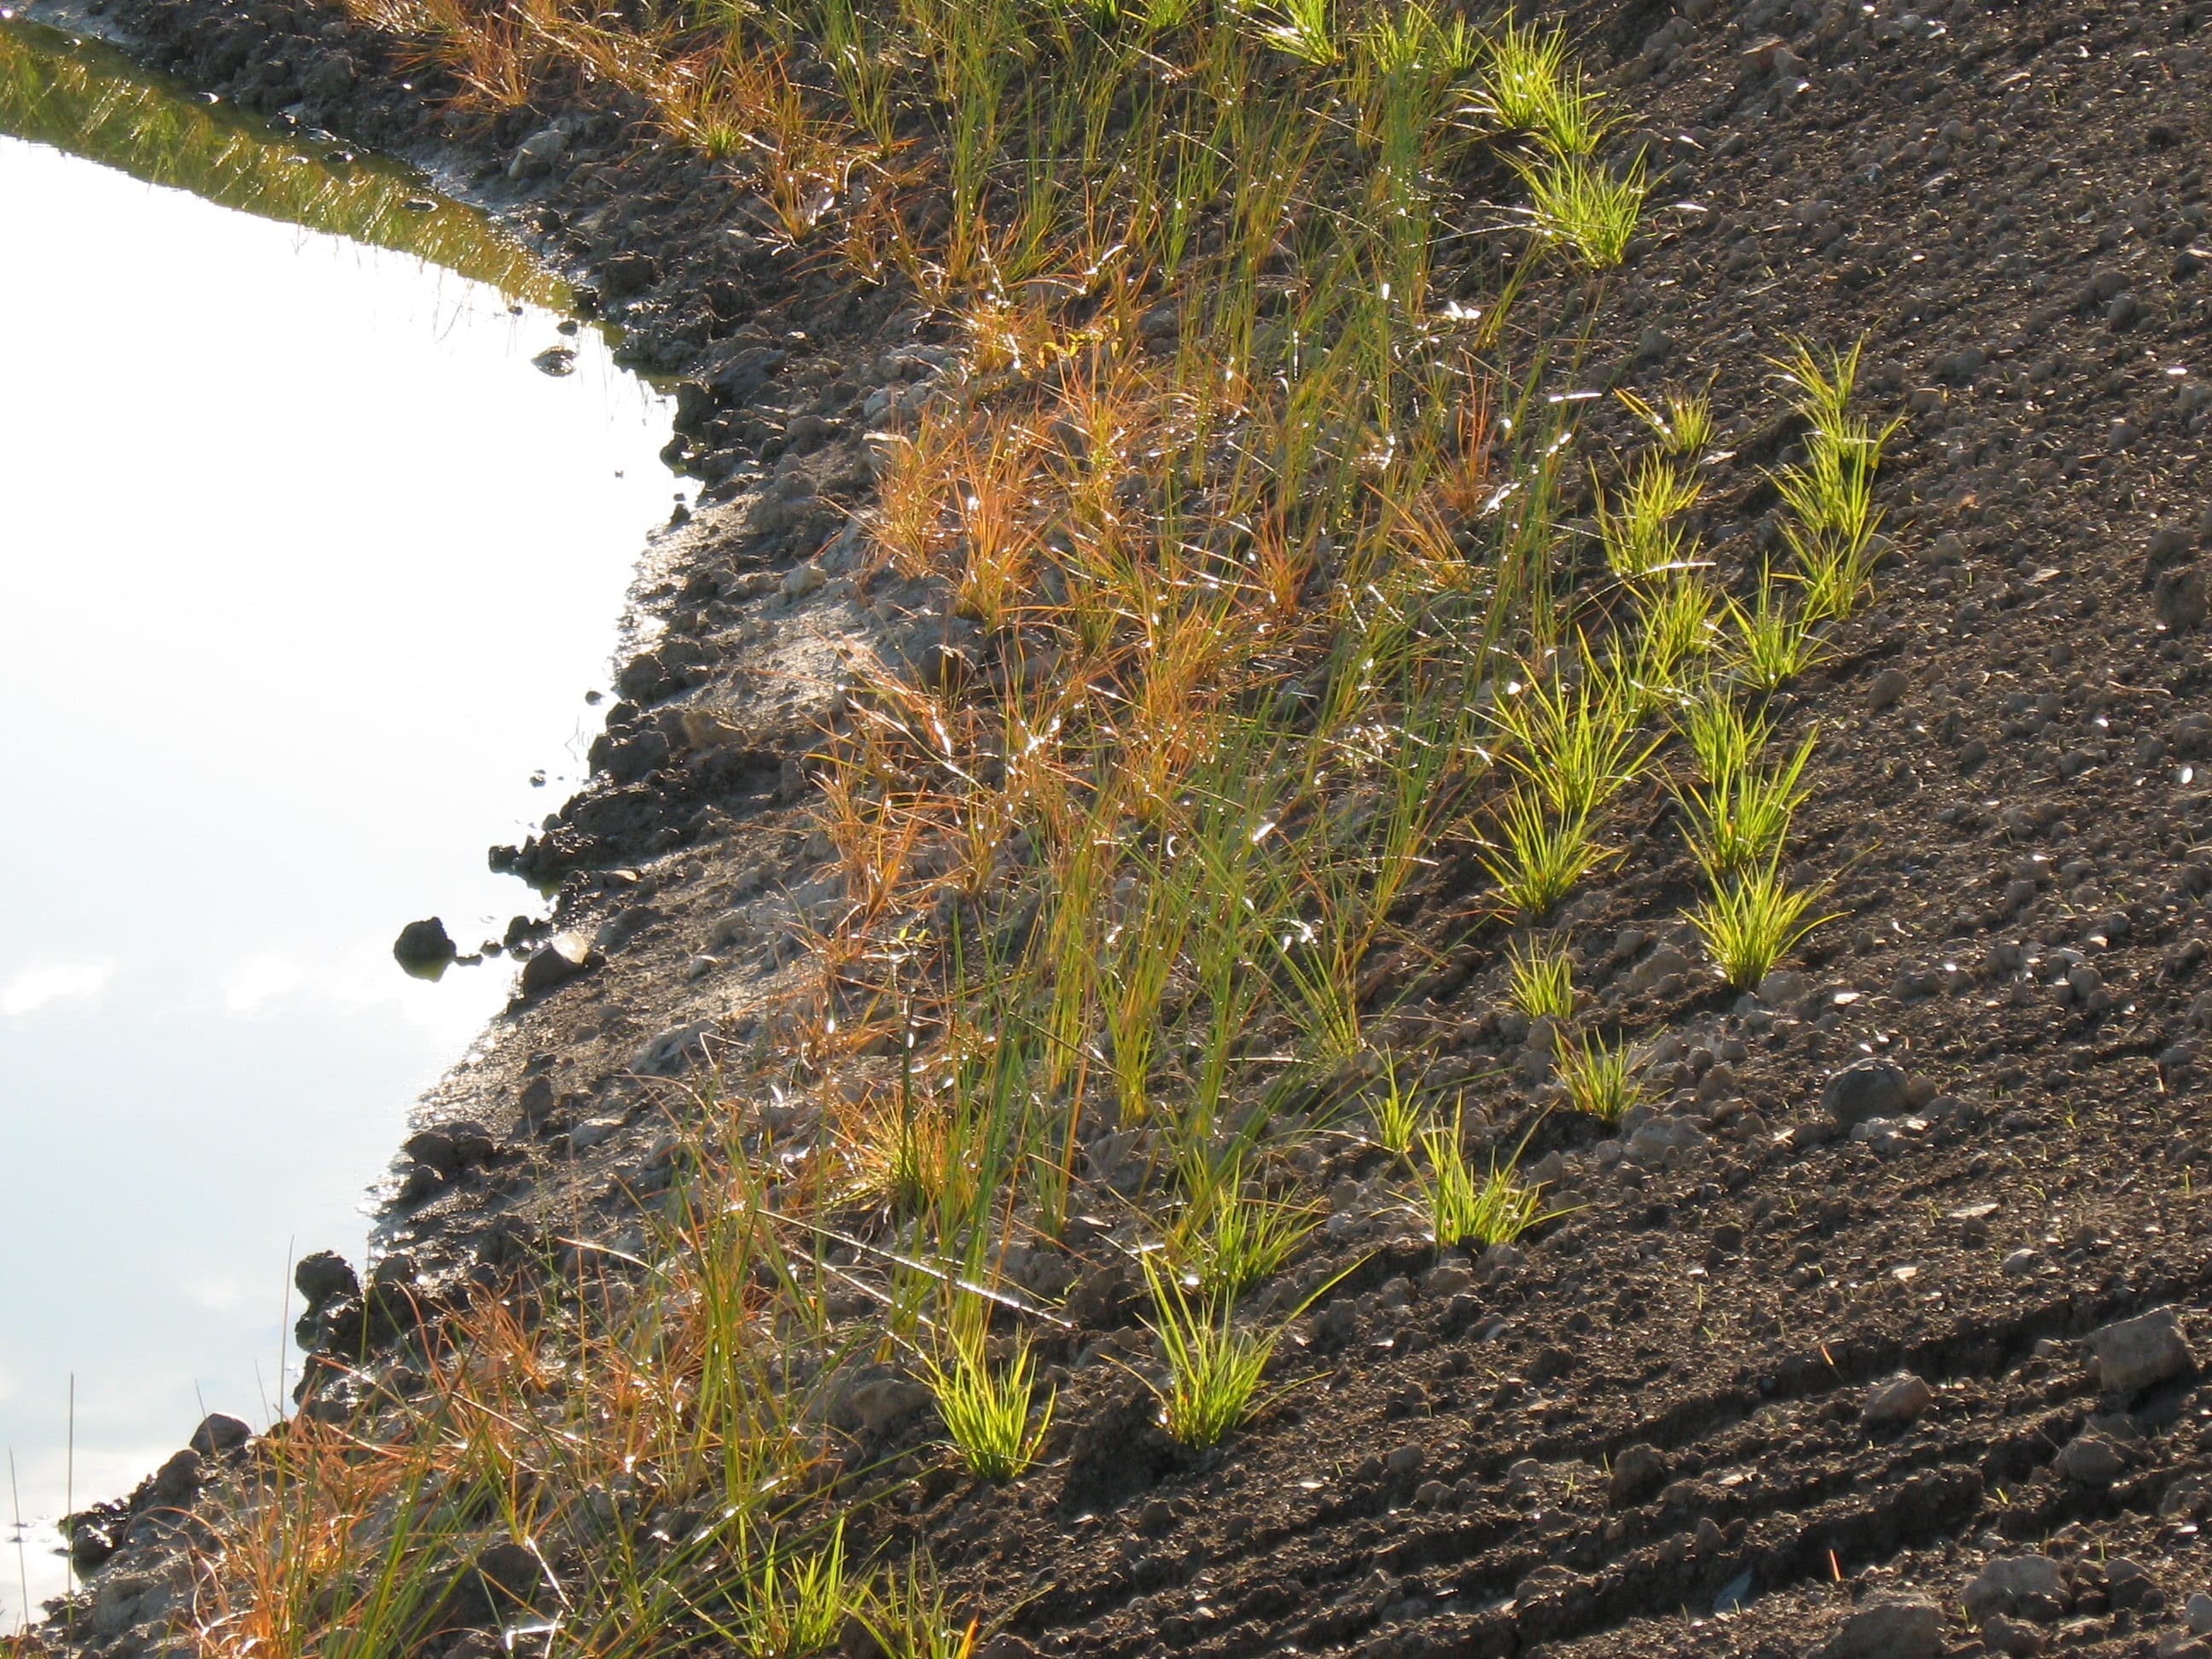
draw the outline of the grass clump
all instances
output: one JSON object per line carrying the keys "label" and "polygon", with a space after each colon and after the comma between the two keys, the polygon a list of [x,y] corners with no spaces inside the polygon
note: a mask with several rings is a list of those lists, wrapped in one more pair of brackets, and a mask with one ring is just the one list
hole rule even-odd
{"label": "grass clump", "polygon": [[1018,1477],[1030,1466],[1049,1426],[1056,1396],[1048,1395],[1038,1409],[1030,1342],[1025,1336],[1017,1340],[1011,1357],[996,1367],[989,1360],[986,1337],[988,1310],[979,1299],[968,1296],[957,1302],[951,1332],[939,1352],[923,1356],[922,1370],[948,1435],[969,1472],[987,1481],[1000,1484]]}
{"label": "grass clump", "polygon": [[1155,1311],[1150,1322],[1168,1370],[1165,1382],[1150,1384],[1159,1403],[1164,1427],[1173,1438],[1197,1450],[1215,1446],[1245,1419],[1279,1336],[1237,1324],[1227,1304],[1190,1295],[1171,1271],[1162,1269],[1148,1256],[1142,1261]]}
{"label": "grass clump", "polygon": [[1495,884],[1501,907],[1507,914],[1533,920],[1548,915],[1604,854],[1594,839],[1588,817],[1580,814],[1555,816],[1526,789],[1516,789],[1498,813],[1495,840],[1479,856]]}
{"label": "grass clump", "polygon": [[1451,1128],[1434,1127],[1421,1137],[1427,1167],[1418,1175],[1423,1204],[1437,1246],[1443,1249],[1469,1243],[1482,1248],[1512,1242],[1547,1217],[1541,1210],[1541,1188],[1522,1182],[1517,1176],[1517,1158],[1501,1167],[1494,1163],[1479,1177],[1465,1159],[1462,1122],[1456,1115]]}
{"label": "grass clump", "polygon": [[1395,1056],[1385,1060],[1382,1089],[1373,1097],[1370,1109],[1374,1143],[1395,1157],[1409,1155],[1419,1131],[1419,1110],[1416,1090],[1403,1084]]}
{"label": "grass clump", "polygon": [[832,1525],[827,1544],[816,1551],[797,1551],[773,1530],[762,1544],[744,1585],[738,1626],[728,1636],[750,1659],[804,1659],[829,1651],[842,1638],[848,1615],[854,1610],[856,1586],[846,1571],[844,1522],[842,1516]]}
{"label": "grass clump", "polygon": [[1818,735],[1808,729],[1792,752],[1762,765],[1756,750],[1698,781],[1676,787],[1676,799],[1686,817],[1684,834],[1711,879],[1730,880],[1778,858],[1795,813],[1812,791],[1801,781]]}
{"label": "grass clump", "polygon": [[1616,1123],[1644,1097],[1644,1078],[1636,1057],[1625,1046],[1607,1044],[1592,1034],[1561,1038],[1556,1058],[1559,1076],[1575,1108],[1607,1123]]}
{"label": "grass clump", "polygon": [[1573,1014],[1572,961],[1564,945],[1547,946],[1536,942],[1516,940],[1508,948],[1508,995],[1512,1006],[1531,1021],[1546,1017],[1564,1023]]}
{"label": "grass clump", "polygon": [[1199,1299],[1208,1304],[1233,1304],[1246,1290],[1277,1272],[1297,1250],[1319,1222],[1310,1206],[1243,1189],[1240,1173],[1234,1170],[1186,1207],[1169,1231],[1167,1250],[1178,1273],[1194,1281]]}
{"label": "grass clump", "polygon": [[1783,955],[1833,915],[1808,916],[1819,892],[1791,887],[1779,872],[1778,847],[1764,865],[1729,875],[1716,875],[1710,896],[1691,911],[1690,919],[1725,981],[1738,990],[1750,990],[1764,978]]}

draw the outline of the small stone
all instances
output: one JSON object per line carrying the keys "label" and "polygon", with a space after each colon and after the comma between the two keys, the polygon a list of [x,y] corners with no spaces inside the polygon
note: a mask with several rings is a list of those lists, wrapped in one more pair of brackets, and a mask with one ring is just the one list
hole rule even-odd
{"label": "small stone", "polygon": [[2212,1595],[2200,1590],[2191,1594],[2185,1605],[2185,1615],[2189,1628],[2193,1634],[2200,1637],[2212,1635]]}
{"label": "small stone", "polygon": [[1409,1443],[1395,1448],[1384,1459],[1386,1472],[1394,1476],[1404,1476],[1414,1473],[1421,1467],[1425,1455],[1423,1448],[1418,1443]]}
{"label": "small stone", "polygon": [[568,135],[557,127],[549,127],[528,136],[518,148],[508,166],[507,172],[509,179],[520,179],[547,170],[566,151],[568,143]]}
{"label": "small stone", "polygon": [[1869,1424],[1902,1425],[1915,1421],[1934,1404],[1934,1392],[1924,1380],[1911,1373],[1900,1373],[1872,1389],[1863,1409],[1863,1419]]}
{"label": "small stone", "polygon": [[1893,666],[1879,673],[1868,687],[1866,700],[1869,712],[1880,712],[1893,706],[1901,700],[1909,688],[1909,678],[1900,670]]}
{"label": "small stone", "polygon": [[1609,1503],[1616,1509],[1633,1506],[1657,1490],[1669,1471],[1669,1463],[1664,1454],[1649,1443],[1638,1443],[1624,1449],[1613,1460],[1608,1490]]}
{"label": "small stone", "polygon": [[2023,1247],[2014,1250],[2004,1257],[2001,1265],[2002,1272],[2008,1276],[2019,1277],[2033,1273],[2040,1262],[2040,1255],[2032,1249]]}
{"label": "small stone", "polygon": [[2095,1488],[2108,1486],[2127,1469],[2130,1461],[2124,1449],[2109,1437],[2092,1431],[2078,1436],[2062,1449],[2054,1460],[2054,1468],[2066,1479],[2083,1486]]}
{"label": "small stone", "polygon": [[1814,1650],[1819,1659],[1937,1659],[1944,1651],[1942,1611],[1930,1600],[1911,1598],[1874,1601],[1850,1612],[1828,1641]]}
{"label": "small stone", "polygon": [[1414,1494],[1414,1502],[1418,1507],[1433,1509],[1444,1507],[1451,1490],[1443,1481],[1433,1479],[1424,1482],[1418,1487]]}
{"label": "small stone", "polygon": [[2033,1659],[2045,1650],[2048,1639],[2035,1626],[1998,1613],[1984,1620],[1980,1632],[1984,1646],[1995,1652],[2009,1656],[2009,1659]]}
{"label": "small stone", "polygon": [[2088,1340],[2100,1364],[2103,1388],[2112,1392],[2130,1393],[2192,1370],[2196,1362],[2174,1310],[2171,1307],[2156,1310],[2133,1319],[2107,1325],[2093,1333]]}
{"label": "small stone", "polygon": [[2208,609],[2206,580],[2202,569],[2192,566],[2171,568],[2160,573],[2154,582],[2153,598],[2154,611],[2161,625],[2171,631],[2180,632],[2194,629],[2205,620]]}
{"label": "small stone", "polygon": [[1961,1598],[1971,1617],[1982,1621],[1996,1614],[2027,1613],[2030,1617],[2054,1617],[2064,1609],[2064,1581],[2056,1563],[2043,1555],[2024,1555],[1992,1560],[1964,1587]]}
{"label": "small stone", "polygon": [[455,958],[459,953],[441,918],[434,916],[410,922],[401,930],[392,947],[393,956],[404,970],[415,976],[435,979]]}
{"label": "small stone", "polygon": [[1823,1089],[1820,1103],[1823,1111],[1847,1127],[1875,1117],[1896,1118],[1908,1115],[1909,1082],[1904,1069],[1889,1060],[1866,1059],[1832,1074]]}

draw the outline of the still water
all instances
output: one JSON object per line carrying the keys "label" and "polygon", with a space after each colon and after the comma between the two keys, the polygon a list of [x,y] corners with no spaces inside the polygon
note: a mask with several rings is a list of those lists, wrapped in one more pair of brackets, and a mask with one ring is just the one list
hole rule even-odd
{"label": "still water", "polygon": [[[362,1253],[364,1191],[395,1147],[409,1103],[459,1054],[509,988],[508,963],[452,970],[435,985],[404,977],[389,952],[403,922],[438,913],[465,951],[536,903],[520,884],[487,873],[483,852],[544,814],[581,768],[588,690],[604,681],[635,554],[675,490],[654,455],[670,425],[662,398],[613,366],[598,333],[559,333],[561,289],[481,222],[403,172],[245,121],[2,12],[0,20],[0,1446],[12,1452],[15,1492],[0,1486],[0,1632],[61,1582],[48,1531],[10,1527],[130,1486],[216,1408],[264,1421],[280,1396],[289,1263],[314,1247]],[[532,358],[567,344],[574,372],[549,376]]]}

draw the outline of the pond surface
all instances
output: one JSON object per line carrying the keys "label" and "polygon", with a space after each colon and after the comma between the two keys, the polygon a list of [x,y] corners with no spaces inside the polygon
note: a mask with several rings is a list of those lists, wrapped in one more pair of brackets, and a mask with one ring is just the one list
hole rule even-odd
{"label": "pond surface", "polygon": [[[283,1322],[289,1265],[310,1248],[360,1258],[365,1188],[384,1170],[412,1099],[462,1052],[510,985],[499,958],[428,983],[404,976],[390,946],[404,922],[433,913],[465,951],[538,912],[522,884],[487,872],[484,849],[517,840],[580,771],[635,556],[675,490],[656,456],[670,416],[662,398],[616,368],[598,333],[560,333],[559,284],[418,177],[212,108],[112,55],[0,13],[0,1544],[9,1523],[121,1492],[181,1443],[204,1409],[266,1420],[295,1374]],[[0,1632],[63,1568],[36,1524],[0,1552]],[[572,374],[532,365],[549,347],[574,353]]]}

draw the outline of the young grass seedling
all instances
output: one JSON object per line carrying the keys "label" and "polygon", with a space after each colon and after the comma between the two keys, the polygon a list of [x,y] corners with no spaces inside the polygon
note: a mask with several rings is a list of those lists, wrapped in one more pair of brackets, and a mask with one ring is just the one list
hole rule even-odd
{"label": "young grass seedling", "polygon": [[1591,1034],[1577,1038],[1561,1037],[1556,1060],[1560,1076],[1574,1107],[1607,1123],[1614,1123],[1643,1098],[1645,1085],[1635,1058],[1625,1046],[1607,1045]]}
{"label": "young grass seedling", "polygon": [[1502,908],[1512,914],[1532,920],[1548,915],[1602,855],[1593,839],[1587,817],[1581,816],[1555,817],[1525,788],[1514,790],[1499,812],[1497,830],[1499,838],[1479,855],[1497,886]]}
{"label": "young grass seedling", "polygon": [[977,1642],[980,1621],[972,1617],[963,1625],[951,1609],[944,1584],[930,1559],[917,1545],[904,1568],[886,1571],[881,1589],[872,1592],[857,1614],[887,1659],[970,1659]]}
{"label": "young grass seedling", "polygon": [[[769,1533],[744,1585],[738,1638],[743,1650],[753,1659],[803,1659],[828,1651],[840,1638],[854,1599],[854,1586],[845,1566],[845,1523],[842,1516],[832,1527],[828,1545],[819,1552],[794,1558],[780,1535]],[[751,1528],[740,1519],[740,1556],[746,1554]]]}
{"label": "young grass seedling", "polygon": [[1184,1211],[1168,1231],[1169,1254],[1179,1273],[1194,1280],[1199,1300],[1212,1304],[1231,1305],[1248,1289],[1278,1271],[1318,1224],[1318,1218],[1303,1206],[1243,1189],[1240,1171],[1232,1166],[1227,1176]]}
{"label": "young grass seedling", "polygon": [[1518,939],[1508,946],[1508,995],[1514,1006],[1530,1020],[1548,1017],[1559,1022],[1565,1022],[1573,1012],[1572,963],[1565,945],[1546,946],[1532,941],[1525,945]]}
{"label": "young grass seedling", "polygon": [[1824,657],[1826,649],[1811,629],[1811,618],[1793,611],[1781,599],[1771,575],[1762,575],[1754,606],[1747,609],[1731,594],[1724,601],[1735,639],[1730,654],[1735,672],[1748,688],[1761,695],[1770,694]]}
{"label": "young grass seedling", "polygon": [[1386,1057],[1382,1091],[1375,1097],[1370,1109],[1375,1144],[1399,1158],[1409,1155],[1416,1137],[1419,1123],[1419,1109],[1415,1091],[1401,1085],[1395,1057]]}
{"label": "young grass seedling", "polygon": [[1817,890],[1793,890],[1778,872],[1779,848],[1764,866],[1715,881],[1711,896],[1691,912],[1690,919],[1727,984],[1744,991],[1757,986],[1784,954],[1834,915],[1808,917],[1807,914],[1818,896]]}
{"label": "young grass seedling", "polygon": [[1465,1160],[1461,1119],[1456,1113],[1451,1128],[1432,1127],[1421,1137],[1428,1167],[1418,1176],[1424,1202],[1437,1247],[1446,1249],[1468,1242],[1484,1248],[1512,1242],[1547,1217],[1540,1209],[1540,1187],[1521,1182],[1516,1175],[1518,1155],[1501,1167],[1493,1162],[1487,1172],[1478,1179]]}
{"label": "young grass seedling", "polygon": [[1244,1420],[1279,1337],[1236,1324],[1228,1305],[1191,1297],[1171,1270],[1162,1268],[1148,1255],[1141,1259],[1155,1310],[1151,1324],[1168,1367],[1168,1382],[1152,1385],[1161,1407],[1164,1425],[1171,1437],[1197,1450],[1212,1447]]}
{"label": "young grass seedling", "polygon": [[1736,877],[1778,859],[1795,811],[1812,791],[1800,781],[1818,735],[1808,730],[1792,753],[1768,766],[1747,758],[1732,771],[1719,771],[1703,783],[1676,787],[1675,797],[1685,816],[1684,835],[1714,881]]}
{"label": "young grass seedling", "polygon": [[1620,173],[1584,155],[1553,155],[1535,162],[1519,164],[1517,168],[1530,198],[1530,222],[1538,238],[1564,245],[1587,270],[1598,272],[1620,264],[1637,228],[1650,185],[1643,155]]}
{"label": "young grass seedling", "polygon": [[947,1433],[972,1474],[995,1484],[1015,1479],[1030,1465],[1048,1427],[1056,1395],[1048,1395],[1041,1410],[1034,1410],[1035,1384],[1029,1340],[1022,1337],[1005,1365],[994,1368],[989,1362],[986,1338],[988,1309],[980,1298],[969,1295],[958,1301],[940,1351],[922,1356],[923,1379],[933,1395]]}

